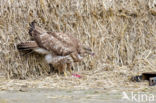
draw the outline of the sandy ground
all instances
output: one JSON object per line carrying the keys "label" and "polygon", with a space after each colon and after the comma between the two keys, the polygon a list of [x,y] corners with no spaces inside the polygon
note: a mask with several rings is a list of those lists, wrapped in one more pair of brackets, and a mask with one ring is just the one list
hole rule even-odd
{"label": "sandy ground", "polygon": [[[108,86],[103,84],[103,86],[99,85],[99,88],[89,87],[89,84],[91,84],[91,81],[88,85],[88,87],[87,88],[85,84],[84,88],[81,83],[77,83],[77,79],[79,78],[70,77],[64,77],[58,76],[57,78],[52,76],[47,76],[49,77],[43,77],[41,80],[41,77],[37,79],[25,79],[27,80],[12,79],[8,80],[4,78],[0,78],[0,103],[97,103],[105,103],[103,102],[110,103],[155,103],[156,101],[156,94],[155,87],[152,87],[148,86],[148,82],[146,81],[139,83],[128,82],[130,83],[127,86],[125,81],[122,86],[121,83],[115,86],[112,86],[108,87]],[[72,78],[73,83],[74,82],[78,84],[73,85],[71,81],[71,86],[65,85],[63,85],[65,81],[70,83],[70,78]],[[129,99],[123,99],[125,92]],[[154,98],[151,102],[150,99],[151,95],[155,97]],[[55,79],[59,83],[54,83]],[[62,79],[62,85],[60,84],[59,84]],[[134,97],[133,95],[132,97],[132,93],[136,96]],[[142,98],[146,98],[147,99],[142,99]]]}
{"label": "sandy ground", "polygon": [[[138,103],[138,102],[140,103],[138,100],[139,97],[138,96],[142,97],[141,96],[139,93],[135,98],[137,101],[132,100],[122,99],[123,97],[123,92],[115,91],[116,90],[107,92],[109,91],[105,91],[107,90],[97,89],[81,90],[77,90],[71,89],[71,90],[47,89],[43,89],[39,88],[37,89],[27,88],[27,89],[16,91],[18,90],[0,91],[0,103],[105,103]],[[148,101],[149,98],[146,99],[148,100],[144,102],[145,103],[155,103],[156,101],[156,100],[152,101],[153,102]],[[127,94],[131,99],[130,95],[132,94],[129,92],[127,92]],[[140,98],[141,103],[143,102],[141,100]],[[154,94],[155,93],[151,94],[154,95]],[[137,94],[136,91],[135,93]],[[146,93],[148,92],[143,92]],[[146,100],[145,98],[144,100]]]}

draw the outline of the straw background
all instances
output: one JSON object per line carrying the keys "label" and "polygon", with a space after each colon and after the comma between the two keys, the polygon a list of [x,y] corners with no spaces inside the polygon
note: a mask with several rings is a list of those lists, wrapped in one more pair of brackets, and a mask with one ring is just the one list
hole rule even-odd
{"label": "straw background", "polygon": [[[84,44],[91,47],[95,53],[95,57],[86,57],[82,63],[78,63],[75,67],[74,71],[86,76],[83,80],[78,82],[81,86],[88,85],[94,87],[98,87],[103,86],[103,84],[110,86],[114,86],[116,81],[120,80],[124,81],[128,81],[128,78],[133,75],[140,74],[143,72],[156,71],[156,0],[0,0],[0,71],[2,75],[8,78],[30,78],[35,77],[44,76],[48,75],[49,67],[41,56],[32,54],[26,56],[22,56],[18,51],[16,47],[17,44],[24,41],[29,40],[28,30],[29,28],[29,23],[35,20],[38,22],[38,25],[50,31],[61,32],[69,32],[80,40]],[[92,84],[83,84],[84,82],[88,82],[92,82]],[[121,84],[123,83],[117,82]]]}

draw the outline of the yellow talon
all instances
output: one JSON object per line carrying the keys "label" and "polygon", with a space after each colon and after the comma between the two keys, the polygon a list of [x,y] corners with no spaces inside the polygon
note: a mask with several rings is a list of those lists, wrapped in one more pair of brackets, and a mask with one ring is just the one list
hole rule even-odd
{"label": "yellow talon", "polygon": [[67,77],[67,74],[65,70],[64,72],[64,76]]}
{"label": "yellow talon", "polygon": [[72,71],[70,67],[69,71],[71,75],[72,73]]}

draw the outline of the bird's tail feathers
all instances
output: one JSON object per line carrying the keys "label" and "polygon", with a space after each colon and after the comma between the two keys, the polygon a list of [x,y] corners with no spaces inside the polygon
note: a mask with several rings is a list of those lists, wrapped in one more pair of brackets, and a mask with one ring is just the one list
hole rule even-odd
{"label": "bird's tail feathers", "polygon": [[23,42],[17,45],[17,49],[20,50],[25,50],[23,51],[31,50],[38,47],[37,43],[34,41],[26,41],[28,42]]}
{"label": "bird's tail feathers", "polygon": [[31,28],[35,28],[35,24],[38,23],[34,20],[29,24]]}
{"label": "bird's tail feathers", "polygon": [[35,24],[38,23],[34,20],[28,25],[30,26],[29,33],[32,37],[32,31],[35,30]]}

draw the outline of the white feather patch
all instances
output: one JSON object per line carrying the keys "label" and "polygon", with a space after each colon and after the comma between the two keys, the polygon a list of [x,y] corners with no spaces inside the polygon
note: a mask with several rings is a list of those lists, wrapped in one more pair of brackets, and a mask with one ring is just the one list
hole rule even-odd
{"label": "white feather patch", "polygon": [[52,63],[53,59],[51,54],[47,54],[45,57],[45,59],[47,62],[48,63]]}
{"label": "white feather patch", "polygon": [[78,54],[78,57],[80,60],[84,58],[82,56]]}
{"label": "white feather patch", "polygon": [[34,51],[41,54],[47,54],[50,53],[46,50],[42,48],[35,48]]}

